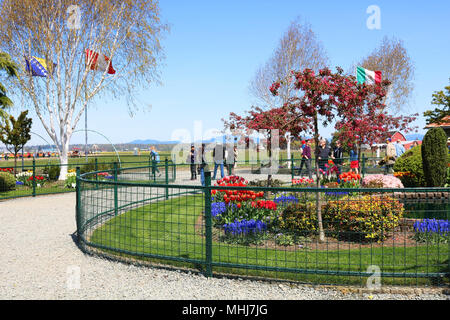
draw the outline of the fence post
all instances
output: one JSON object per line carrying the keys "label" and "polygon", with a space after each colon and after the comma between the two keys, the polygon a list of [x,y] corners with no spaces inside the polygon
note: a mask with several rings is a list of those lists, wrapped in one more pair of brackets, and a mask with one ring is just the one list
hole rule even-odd
{"label": "fence post", "polygon": [[156,179],[156,168],[157,170],[156,164],[156,160],[153,159],[152,162],[152,170],[153,180],[155,183]]}
{"label": "fence post", "polygon": [[[95,170],[97,173],[98,169],[98,160],[96,156],[95,161]],[[95,188],[97,191],[98,187],[98,175],[96,172],[95,176],[96,182],[96,186]]]}
{"label": "fence post", "polygon": [[366,158],[364,154],[362,156],[362,168],[361,170],[362,176],[363,178],[365,174],[365,170]]}
{"label": "fence post", "polygon": [[205,199],[205,246],[206,262],[205,260],[206,268],[206,277],[212,277],[212,227],[211,204],[211,171],[204,171],[205,179],[205,185],[204,189]]}
{"label": "fence post", "polygon": [[173,167],[173,181],[176,181],[176,155],[173,155],[172,165]]}
{"label": "fence post", "polygon": [[173,175],[173,180],[175,183],[176,179],[176,163],[174,162],[172,162],[172,168],[173,172],[172,177]]}
{"label": "fence post", "polygon": [[149,159],[148,164],[149,181],[151,180],[151,174],[152,162],[151,164],[152,160],[150,155]]}
{"label": "fence post", "polygon": [[291,160],[290,158],[291,164],[291,181],[294,180],[294,156],[295,155],[291,154]]}
{"label": "fence post", "polygon": [[117,216],[118,212],[118,189],[117,185],[118,177],[118,167],[117,162],[114,162],[114,208],[115,216]]}
{"label": "fence post", "polygon": [[36,172],[35,159],[33,156],[33,160],[32,165],[33,165],[32,180],[32,196],[35,197],[36,195]]}
{"label": "fence post", "polygon": [[76,168],[76,216],[77,232],[78,238],[80,233],[80,228],[81,224],[80,223],[81,215],[81,211],[80,204],[81,206],[80,179],[80,168],[78,165]]}
{"label": "fence post", "polygon": [[166,156],[165,161],[165,186],[166,184],[165,191],[165,199],[168,200],[169,198],[169,191],[168,187],[169,181],[169,174],[168,159]]}

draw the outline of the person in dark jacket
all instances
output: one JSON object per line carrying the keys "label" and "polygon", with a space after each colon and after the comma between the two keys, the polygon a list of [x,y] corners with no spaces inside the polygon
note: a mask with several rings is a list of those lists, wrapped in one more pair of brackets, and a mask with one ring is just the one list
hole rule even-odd
{"label": "person in dark jacket", "polygon": [[311,140],[307,140],[302,146],[302,161],[300,167],[300,173],[301,173],[303,166],[304,163],[306,166],[307,171],[308,175],[309,178],[312,179],[311,162]]}
{"label": "person in dark jacket", "polygon": [[198,153],[198,157],[199,169],[201,178],[201,182],[202,186],[205,186],[205,177],[204,172],[207,165],[206,158],[206,153],[205,155],[206,150],[206,146],[203,142],[200,152]]}
{"label": "person in dark jacket", "polygon": [[192,180],[196,180],[197,176],[197,170],[196,159],[196,155],[195,146],[193,145],[191,145],[191,149],[189,154],[188,157],[188,163],[190,163],[191,179]]}
{"label": "person in dark jacket", "polygon": [[226,157],[226,148],[220,144],[217,144],[213,150],[214,168],[214,172],[212,180],[216,180],[217,170],[220,166],[221,176],[222,180],[225,176],[224,171],[224,164]]}
{"label": "person in dark jacket", "polygon": [[328,162],[328,159],[330,155],[330,148],[328,147],[325,139],[321,139],[323,140],[320,140],[318,149],[317,150],[317,156],[319,169],[320,169],[325,172],[326,170],[325,164],[329,163]]}
{"label": "person in dark jacket", "polygon": [[337,170],[336,174],[338,178],[341,173],[342,169],[343,157],[343,149],[339,140],[337,140],[334,148],[331,157],[337,169]]}

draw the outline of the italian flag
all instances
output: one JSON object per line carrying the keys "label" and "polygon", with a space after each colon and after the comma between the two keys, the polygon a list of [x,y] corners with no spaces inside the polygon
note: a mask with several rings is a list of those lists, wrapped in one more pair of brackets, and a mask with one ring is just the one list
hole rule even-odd
{"label": "italian flag", "polygon": [[357,67],[357,80],[358,84],[361,84],[365,83],[370,84],[381,84],[381,71],[372,71],[361,67]]}

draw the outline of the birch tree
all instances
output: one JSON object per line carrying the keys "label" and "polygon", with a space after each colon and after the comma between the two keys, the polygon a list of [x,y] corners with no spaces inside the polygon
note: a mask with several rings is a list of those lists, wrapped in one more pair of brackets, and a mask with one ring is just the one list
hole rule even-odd
{"label": "birch tree", "polygon": [[414,90],[414,65],[402,41],[396,38],[390,38],[385,36],[378,47],[371,53],[360,61],[359,65],[365,68],[373,71],[377,70],[382,72],[382,79],[388,79],[392,84],[389,86],[387,95],[384,102],[393,114],[405,111]]}
{"label": "birch tree", "polygon": [[[291,23],[286,31],[281,38],[278,45],[269,60],[258,68],[254,76],[250,82],[249,89],[251,95],[255,100],[255,104],[263,108],[269,109],[282,107],[290,98],[294,97],[296,92],[289,85],[281,86],[277,96],[274,96],[269,89],[274,82],[287,83],[288,80],[292,78],[292,71],[297,70],[310,69],[316,71],[327,66],[328,62],[328,58],[324,48],[309,24],[298,18]],[[295,138],[290,132],[286,132],[287,148],[287,158],[290,159],[290,147],[292,139]],[[290,168],[290,163],[288,160],[288,165]]]}
{"label": "birch tree", "polygon": [[[159,80],[158,64],[163,57],[160,41],[168,27],[160,21],[158,1],[149,0],[105,0],[101,1],[89,0],[48,0],[41,2],[30,0],[2,0],[0,12],[0,41],[2,50],[9,54],[20,65],[25,66],[24,58],[37,57],[46,60],[48,73],[46,77],[35,77],[24,68],[19,70],[17,80],[14,86],[17,91],[35,111],[44,128],[56,146],[62,165],[60,179],[66,178],[70,139],[89,102],[106,97],[110,98],[125,97],[130,112],[138,106],[134,98],[138,91]],[[86,50],[91,50],[97,54],[86,54]]]}

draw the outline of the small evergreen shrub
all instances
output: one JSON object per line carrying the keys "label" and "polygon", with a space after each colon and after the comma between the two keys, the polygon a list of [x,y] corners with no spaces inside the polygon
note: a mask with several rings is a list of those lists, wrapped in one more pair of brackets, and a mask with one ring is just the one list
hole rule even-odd
{"label": "small evergreen shrub", "polygon": [[401,157],[397,159],[394,165],[394,171],[398,173],[400,172],[404,174],[398,176],[405,188],[406,187],[423,187],[426,185],[423,171],[421,151],[421,146],[419,145],[405,152]]}
{"label": "small evergreen shrub", "polygon": [[53,165],[51,166],[46,166],[43,171],[43,173],[48,175],[48,180],[51,181],[57,181],[59,178],[61,169],[59,165]]}
{"label": "small evergreen shrub", "polygon": [[90,159],[87,164],[84,165],[80,167],[80,173],[82,174],[97,171],[108,171],[113,169],[114,168],[114,164],[112,163],[102,163],[98,162],[97,166],[97,170],[95,164],[95,159]]}
{"label": "small evergreen shrub", "polygon": [[0,172],[0,192],[4,192],[14,190],[16,185],[16,180],[14,176],[14,175],[8,172]]}
{"label": "small evergreen shrub", "polygon": [[447,145],[447,137],[444,130],[439,127],[428,130],[424,137],[421,150],[423,169],[425,181],[427,187],[442,187],[446,183],[447,165],[447,156],[448,152]]}

